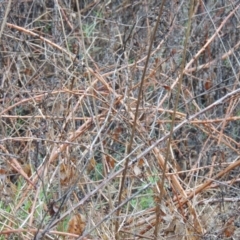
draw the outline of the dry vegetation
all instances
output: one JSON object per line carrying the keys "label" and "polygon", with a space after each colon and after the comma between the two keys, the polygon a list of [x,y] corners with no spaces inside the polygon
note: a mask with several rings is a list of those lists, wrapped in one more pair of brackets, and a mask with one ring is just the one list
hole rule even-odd
{"label": "dry vegetation", "polygon": [[183,0],[179,1],[141,0],[108,0],[2,0],[0,4],[1,23],[0,34],[0,191],[0,239],[156,239],[240,239],[240,194],[239,190],[240,140],[240,86],[239,82],[240,66],[240,6],[237,0]]}

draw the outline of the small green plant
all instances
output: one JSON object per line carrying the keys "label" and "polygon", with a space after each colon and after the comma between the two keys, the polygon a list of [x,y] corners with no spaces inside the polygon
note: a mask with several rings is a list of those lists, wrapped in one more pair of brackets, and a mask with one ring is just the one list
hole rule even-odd
{"label": "small green plant", "polygon": [[102,163],[98,163],[95,168],[94,171],[93,180],[96,181],[104,179],[103,178],[103,168]]}
{"label": "small green plant", "polygon": [[130,202],[133,208],[135,209],[139,209],[143,210],[154,206],[154,204],[153,193],[151,189],[150,189],[148,190],[147,190],[145,194],[140,196],[136,198],[131,200]]}
{"label": "small green plant", "polygon": [[87,36],[87,38],[91,37],[92,34],[96,26],[94,22],[93,24],[86,24],[83,26],[83,30],[86,38]]}
{"label": "small green plant", "polygon": [[57,228],[57,230],[62,232],[66,232],[68,227],[69,217],[62,220],[62,221],[58,223]]}

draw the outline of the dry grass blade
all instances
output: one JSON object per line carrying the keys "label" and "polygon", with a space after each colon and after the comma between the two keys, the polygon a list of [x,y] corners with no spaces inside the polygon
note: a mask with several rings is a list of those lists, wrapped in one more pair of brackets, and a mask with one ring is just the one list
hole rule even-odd
{"label": "dry grass blade", "polygon": [[128,1],[72,0],[22,1],[1,1],[0,8],[1,21],[0,37],[0,239],[163,239],[239,239],[240,231],[239,202],[240,106],[239,17],[240,5],[238,1],[227,0],[189,1]]}

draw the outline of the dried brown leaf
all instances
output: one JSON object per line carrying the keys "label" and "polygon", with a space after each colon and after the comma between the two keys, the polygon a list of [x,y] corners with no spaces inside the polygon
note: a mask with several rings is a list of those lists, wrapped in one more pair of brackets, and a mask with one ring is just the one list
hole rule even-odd
{"label": "dried brown leaf", "polygon": [[23,171],[28,175],[26,176],[31,177],[32,173],[31,165],[30,164],[25,164],[23,167]]}
{"label": "dried brown leaf", "polygon": [[87,171],[88,175],[92,170],[94,170],[97,164],[95,159],[93,158],[91,158],[87,166]]}
{"label": "dried brown leaf", "polygon": [[115,164],[115,162],[113,158],[112,158],[108,155],[107,154],[106,159],[107,163],[109,168],[112,169],[114,168]]}
{"label": "dried brown leaf", "polygon": [[66,185],[67,185],[73,180],[75,171],[74,170],[71,165],[62,163],[60,166],[60,181],[61,185],[65,186]]}
{"label": "dried brown leaf", "polygon": [[234,222],[234,217],[233,217],[229,219],[226,224],[224,230],[224,234],[226,238],[227,236],[227,238],[232,236],[233,235],[236,228],[235,229]]}
{"label": "dried brown leaf", "polygon": [[48,209],[48,213],[49,211],[50,216],[52,216],[59,211],[59,207],[56,203],[56,201],[55,203],[52,199],[52,201],[50,201],[47,207]]}
{"label": "dried brown leaf", "polygon": [[74,215],[73,215],[68,224],[68,233],[74,233],[72,234],[82,235],[82,234],[84,230],[86,225],[86,221],[84,216],[82,214],[78,213]]}

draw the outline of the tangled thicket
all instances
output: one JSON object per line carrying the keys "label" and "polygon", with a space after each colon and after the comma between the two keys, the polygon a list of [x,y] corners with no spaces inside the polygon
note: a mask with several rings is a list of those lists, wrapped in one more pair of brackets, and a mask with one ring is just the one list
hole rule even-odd
{"label": "tangled thicket", "polygon": [[0,196],[0,239],[96,239],[227,239],[240,237],[239,174],[240,156],[240,86],[239,82],[240,58],[240,4],[235,0],[147,1],[87,0],[83,1],[69,0],[9,0],[0,2],[1,27],[0,32]]}

